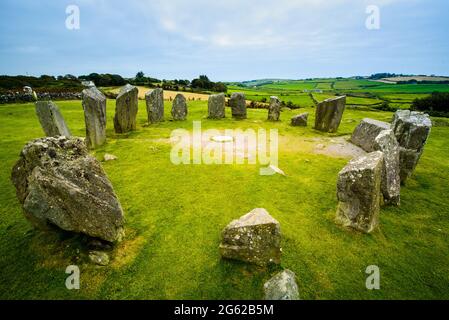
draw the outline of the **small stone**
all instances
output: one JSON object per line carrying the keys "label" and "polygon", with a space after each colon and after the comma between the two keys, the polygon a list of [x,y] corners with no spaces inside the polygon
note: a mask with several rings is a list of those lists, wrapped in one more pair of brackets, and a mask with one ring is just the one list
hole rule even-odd
{"label": "small stone", "polygon": [[36,113],[42,128],[44,131],[46,136],[50,137],[54,137],[61,136],[70,137],[71,135],[70,131],[65,122],[56,104],[51,101],[37,101],[35,104]]}
{"label": "small stone", "polygon": [[281,108],[281,102],[278,97],[274,96],[271,96],[270,98],[270,102],[268,110],[268,121],[279,121]]}
{"label": "small stone", "polygon": [[116,160],[118,159],[117,156],[110,154],[106,153],[104,156],[104,160],[105,162],[110,161]]}
{"label": "small stone", "polygon": [[274,276],[264,284],[265,300],[299,300],[299,292],[298,287],[296,281],[296,277],[295,273],[287,269],[279,273]]}
{"label": "small stone", "polygon": [[108,254],[102,251],[99,251],[93,250],[89,252],[88,256],[91,262],[97,265],[103,266],[107,266],[109,263],[110,259]]}
{"label": "small stone", "polygon": [[291,125],[294,126],[307,126],[308,116],[310,114],[306,113],[302,113],[302,114],[297,115],[292,118],[291,119]]}

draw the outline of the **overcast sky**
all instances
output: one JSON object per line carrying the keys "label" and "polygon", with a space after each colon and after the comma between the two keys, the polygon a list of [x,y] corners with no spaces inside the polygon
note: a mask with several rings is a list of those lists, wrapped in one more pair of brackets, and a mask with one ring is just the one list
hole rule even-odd
{"label": "overcast sky", "polygon": [[[133,77],[140,69],[148,76],[167,79],[182,78],[191,79],[205,73],[214,81],[231,81],[270,78],[299,79],[303,78],[363,75],[379,72],[449,75],[449,1],[445,0],[230,0],[223,1],[201,0],[69,0],[0,0],[0,74],[58,75],[62,74],[115,73]],[[80,30],[66,29],[66,8],[70,5],[78,5],[80,12]],[[380,30],[366,29],[367,5],[377,5],[380,9]]]}

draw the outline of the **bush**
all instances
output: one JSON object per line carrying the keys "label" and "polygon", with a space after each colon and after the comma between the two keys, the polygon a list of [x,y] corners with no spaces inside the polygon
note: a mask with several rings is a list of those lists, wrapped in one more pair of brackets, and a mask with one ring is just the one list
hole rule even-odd
{"label": "bush", "polygon": [[411,110],[418,111],[423,111],[435,116],[440,116],[449,117],[449,93],[435,92],[428,97],[420,98],[414,100],[411,106]]}

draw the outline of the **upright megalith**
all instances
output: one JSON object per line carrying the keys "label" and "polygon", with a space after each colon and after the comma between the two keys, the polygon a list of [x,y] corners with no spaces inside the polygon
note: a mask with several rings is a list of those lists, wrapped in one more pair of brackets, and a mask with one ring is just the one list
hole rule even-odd
{"label": "upright megalith", "polygon": [[136,120],[138,109],[138,91],[137,87],[127,84],[121,88],[119,93],[116,99],[116,107],[114,121],[114,127],[116,133],[125,133],[136,129]]}
{"label": "upright megalith", "polygon": [[239,260],[264,266],[270,264],[279,264],[281,259],[281,248],[280,244],[281,240],[280,226],[278,221],[273,218],[264,208],[257,208],[237,220],[233,220],[222,232],[222,241],[219,248],[222,257],[230,259]]}
{"label": "upright megalith", "polygon": [[95,87],[90,87],[82,91],[82,104],[84,112],[84,116],[86,129],[86,139],[85,141],[88,148],[94,148],[98,147],[102,145],[106,142],[106,97]]}
{"label": "upright megalith", "polygon": [[383,160],[384,165],[383,166],[382,179],[381,188],[385,204],[398,205],[400,204],[400,166],[399,162],[400,158],[399,153],[399,145],[393,132],[390,128],[389,130],[384,130],[379,133],[374,140],[373,149],[377,151],[381,151],[384,155]]}
{"label": "upright megalith", "polygon": [[336,222],[346,227],[350,227],[369,234],[377,225],[380,208],[382,175],[383,165],[383,153],[379,151],[375,151],[364,156],[359,157],[352,160],[340,171],[337,186],[337,197],[339,202],[337,207]]}
{"label": "upright megalith", "polygon": [[174,99],[172,105],[172,111],[171,109],[172,116],[174,120],[186,120],[186,119],[188,112],[187,106],[186,99],[182,94],[177,94]]}
{"label": "upright megalith", "polygon": [[432,124],[428,115],[420,112],[416,112],[408,110],[397,110],[394,116],[391,127],[393,130],[400,146],[400,172],[401,182],[404,183],[412,174],[417,165],[424,150],[424,147],[430,134]]}
{"label": "upright megalith", "polygon": [[208,101],[208,118],[213,119],[220,119],[225,117],[225,95],[224,93],[220,93],[218,94],[214,94],[209,96]]}
{"label": "upright megalith", "polygon": [[236,92],[232,94],[230,99],[229,100],[229,105],[231,108],[232,113],[232,117],[238,119],[246,119],[247,117],[247,112],[245,95],[242,93],[238,93]]}
{"label": "upright megalith", "polygon": [[269,280],[264,284],[265,300],[299,300],[299,292],[295,273],[288,269],[278,273]]}
{"label": "upright megalith", "polygon": [[313,127],[317,130],[325,132],[333,133],[337,131],[341,121],[343,113],[345,109],[346,103],[346,96],[340,96],[342,97],[331,98],[323,101],[316,106],[315,127]]}
{"label": "upright megalith", "polygon": [[304,113],[297,115],[291,118],[291,125],[294,126],[302,126],[306,127],[307,126],[308,118],[309,113]]}
{"label": "upright megalith", "polygon": [[281,109],[281,101],[275,96],[271,96],[270,98],[270,102],[268,112],[268,120],[271,121],[279,121]]}
{"label": "upright megalith", "polygon": [[145,94],[146,105],[148,120],[149,123],[153,123],[160,122],[164,120],[164,109],[163,88],[157,88],[150,91]]}
{"label": "upright megalith", "polygon": [[30,142],[24,147],[17,162],[13,168],[11,178],[16,190],[17,196],[23,208],[25,216],[37,227],[45,228],[49,225],[54,225],[63,230],[79,233],[112,242],[120,240],[124,233],[124,218],[121,206],[110,182],[97,159],[90,155],[83,140],[76,138],[68,138],[61,136],[56,138],[52,137],[37,139]]}
{"label": "upright megalith", "polygon": [[70,137],[71,135],[70,131],[63,118],[56,104],[51,101],[37,101],[35,104],[36,113],[42,128],[46,136],[51,137],[63,136]]}
{"label": "upright megalith", "polygon": [[390,129],[390,124],[385,122],[372,119],[368,118],[364,118],[356,128],[353,133],[351,137],[351,142],[364,150],[369,153],[370,152],[376,151],[375,146],[375,140],[378,135],[384,130]]}

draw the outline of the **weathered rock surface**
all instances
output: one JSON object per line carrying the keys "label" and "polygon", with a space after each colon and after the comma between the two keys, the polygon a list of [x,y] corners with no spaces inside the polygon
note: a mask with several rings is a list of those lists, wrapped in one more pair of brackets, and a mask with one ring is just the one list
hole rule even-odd
{"label": "weathered rock surface", "polygon": [[415,169],[424,150],[424,147],[430,134],[432,124],[428,115],[420,112],[412,112],[409,110],[398,110],[394,115],[391,127],[393,130],[400,146],[400,172],[401,182],[404,183],[412,174]]}
{"label": "weathered rock surface", "polygon": [[232,94],[230,99],[229,100],[229,106],[231,107],[232,113],[232,117],[238,119],[246,119],[247,117],[247,112],[245,96],[243,93],[236,93],[236,92]]}
{"label": "weathered rock surface", "polygon": [[385,204],[398,205],[400,204],[400,191],[401,187],[400,180],[400,152],[399,145],[392,130],[383,130],[376,136],[373,146],[374,150],[380,151],[384,153],[383,161],[384,163],[383,168],[381,188]]}
{"label": "weathered rock surface", "polygon": [[37,139],[30,142],[23,148],[18,161],[13,168],[11,179],[16,188],[17,196],[23,208],[26,217],[37,227],[47,228],[48,224],[56,226],[63,230],[85,234],[89,236],[112,242],[120,240],[123,235],[124,218],[121,206],[107,177],[97,160],[89,154],[84,142],[78,138],[69,139],[63,136],[56,138],[52,137]]}
{"label": "weathered rock surface", "polygon": [[106,252],[94,250],[92,251],[90,251],[88,255],[90,261],[95,264],[98,265],[102,266],[106,266],[109,264],[110,258],[109,260],[109,256]]}
{"label": "weathered rock surface", "polygon": [[208,118],[213,119],[220,119],[225,117],[225,97],[224,93],[220,93],[218,94],[214,94],[209,96],[208,101]]}
{"label": "weathered rock surface", "polygon": [[164,107],[163,90],[160,88],[156,88],[146,93],[145,96],[147,112],[148,120],[149,123],[153,123],[160,122],[164,120]]}
{"label": "weathered rock surface", "polygon": [[383,164],[383,153],[379,151],[375,151],[365,156],[359,157],[352,160],[340,171],[337,186],[337,197],[339,201],[337,210],[336,221],[343,226],[350,227],[363,232],[370,233],[378,224],[378,219],[380,207],[381,195],[381,188]]}
{"label": "weathered rock surface", "polygon": [[310,114],[306,113],[302,113],[302,114],[297,115],[292,118],[291,119],[291,125],[294,126],[302,126],[306,127],[307,126],[308,116]]}
{"label": "weathered rock surface", "polygon": [[375,147],[375,140],[378,135],[384,130],[390,129],[390,124],[385,122],[380,121],[368,118],[364,118],[356,128],[353,133],[351,137],[351,142],[356,145],[360,147],[367,152],[371,152],[376,151]]}
{"label": "weathered rock surface", "polygon": [[185,120],[187,116],[188,112],[187,105],[185,97],[181,94],[176,94],[174,101],[173,99],[172,109],[171,113],[174,120]]}
{"label": "weathered rock surface", "polygon": [[39,101],[35,103],[36,113],[42,128],[46,136],[51,137],[63,136],[70,137],[71,135],[70,131],[65,122],[56,104],[51,101]]}
{"label": "weathered rock surface", "polygon": [[278,273],[269,280],[264,284],[265,300],[299,300],[299,294],[298,287],[296,281],[296,274],[288,269]]}
{"label": "weathered rock surface", "polygon": [[114,121],[114,128],[116,133],[125,133],[136,129],[136,118],[138,110],[138,91],[137,87],[128,84],[121,88],[119,93],[116,99],[116,107]]}
{"label": "weathered rock surface", "polygon": [[270,102],[268,112],[268,120],[271,121],[279,121],[281,109],[281,101],[275,96],[271,96],[270,98]]}
{"label": "weathered rock surface", "polygon": [[82,103],[84,114],[86,130],[86,139],[85,141],[88,148],[95,148],[102,145],[106,142],[106,97],[95,87],[91,87],[82,91],[83,98]]}
{"label": "weathered rock surface", "polygon": [[269,215],[269,214],[264,208],[257,208],[237,220],[233,220],[222,232],[222,241],[219,248],[222,257],[232,259],[239,260],[263,266],[273,263],[279,265],[281,258],[281,249],[280,245],[281,239],[280,227],[279,222]]}
{"label": "weathered rock surface", "polygon": [[314,129],[325,132],[333,133],[337,131],[341,121],[343,113],[345,109],[346,103],[346,96],[342,96],[340,97],[332,98],[325,100],[317,105],[316,110],[315,125]]}

